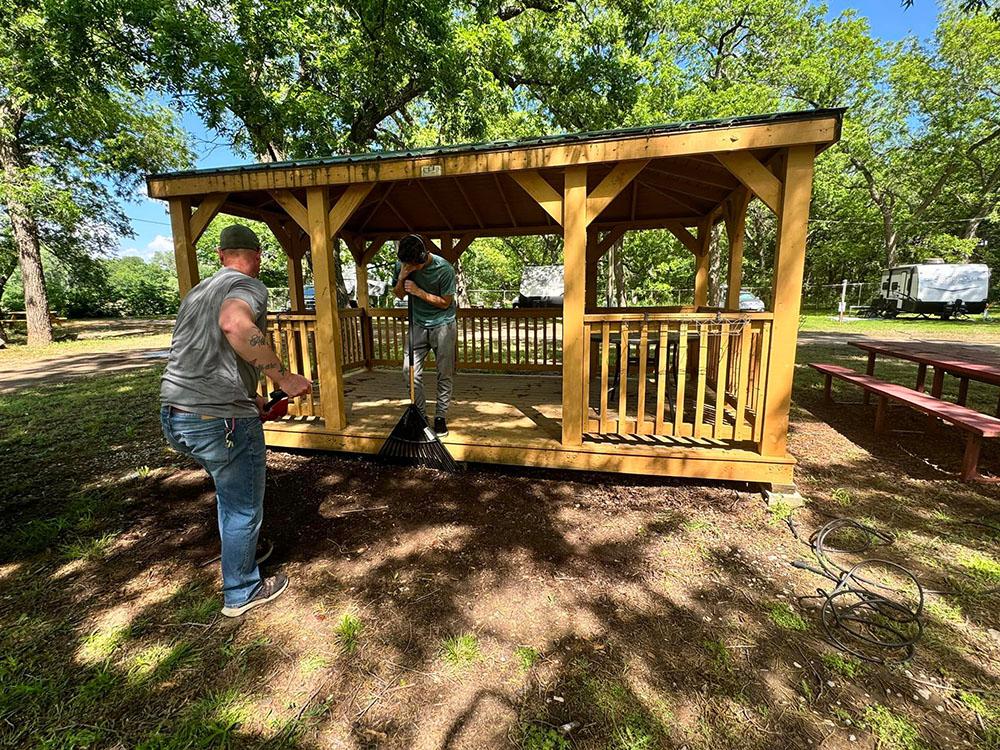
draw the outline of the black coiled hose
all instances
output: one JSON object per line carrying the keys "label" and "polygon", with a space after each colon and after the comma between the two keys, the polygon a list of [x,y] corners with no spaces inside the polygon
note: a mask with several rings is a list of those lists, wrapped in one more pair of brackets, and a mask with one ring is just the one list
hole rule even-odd
{"label": "black coiled hose", "polygon": [[[821,621],[829,641],[843,651],[865,661],[884,664],[905,662],[911,658],[923,631],[924,592],[919,582],[911,572],[897,563],[882,559],[866,559],[848,568],[842,566],[828,554],[828,550],[850,554],[864,554],[875,546],[890,545],[895,537],[852,519],[838,518],[825,524],[813,533],[808,542],[820,567],[797,561],[792,566],[823,576],[835,584],[831,591],[819,587],[815,595],[798,597],[800,603],[818,600]],[[859,543],[852,545],[827,544],[831,534],[846,531],[859,536]],[[878,572],[897,575],[910,585],[904,588],[874,581]],[[789,526],[798,539],[794,525],[790,521]]]}

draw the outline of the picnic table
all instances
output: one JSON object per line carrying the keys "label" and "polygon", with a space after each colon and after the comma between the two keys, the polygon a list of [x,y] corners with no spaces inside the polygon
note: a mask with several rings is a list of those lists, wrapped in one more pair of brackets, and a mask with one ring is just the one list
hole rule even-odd
{"label": "picnic table", "polygon": [[[969,380],[1000,386],[1000,358],[977,347],[955,343],[912,341],[903,342],[853,341],[850,344],[868,353],[866,374],[870,376],[874,374],[876,359],[879,355],[916,362],[918,367],[915,389],[924,393],[928,366],[932,367],[934,372],[930,395],[939,399],[943,389],[944,375],[949,374],[959,379],[959,390],[957,403],[964,406],[967,400]],[[997,413],[1000,417],[1000,400],[998,400]],[[866,391],[865,404],[869,402],[869,395]]]}

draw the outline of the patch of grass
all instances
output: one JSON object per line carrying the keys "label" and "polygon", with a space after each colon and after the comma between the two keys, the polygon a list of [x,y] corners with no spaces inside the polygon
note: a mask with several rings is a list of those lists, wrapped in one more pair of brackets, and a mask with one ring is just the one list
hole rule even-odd
{"label": "patch of grass", "polygon": [[993,701],[988,701],[980,695],[966,691],[961,691],[958,695],[959,701],[976,714],[982,723],[984,735],[982,747],[986,750],[1000,750],[1000,703]]}
{"label": "patch of grass", "polygon": [[857,660],[834,651],[822,654],[821,659],[828,669],[842,676],[849,678],[854,678],[860,670],[861,665]]}
{"label": "patch of grass", "polygon": [[196,623],[203,624],[209,622],[219,613],[221,606],[217,594],[198,584],[188,584],[180,589],[173,598],[177,606],[173,616],[178,623]]}
{"label": "patch of grass", "polygon": [[360,636],[363,629],[363,624],[359,617],[349,612],[343,614],[336,626],[334,630],[341,647],[345,653],[353,653],[357,648]]}
{"label": "patch of grass", "polygon": [[233,689],[217,693],[211,693],[190,705],[180,718],[165,722],[136,746],[137,750],[185,750],[189,748],[216,748],[235,747],[240,745],[237,730],[251,717],[252,703],[246,698]]}
{"label": "patch of grass", "polygon": [[441,654],[446,663],[455,668],[466,668],[479,659],[480,655],[478,640],[475,635],[467,633],[445,639],[441,646]]}
{"label": "patch of grass", "polygon": [[853,501],[851,494],[846,488],[835,488],[831,494],[831,499],[839,505],[843,507],[847,507],[851,505]]}
{"label": "patch of grass", "polygon": [[809,626],[805,620],[786,603],[772,603],[767,609],[769,618],[774,624],[783,629],[797,631],[803,631],[808,630]]}
{"label": "patch of grass", "polygon": [[683,528],[689,532],[702,532],[715,533],[717,529],[714,523],[708,519],[700,518],[692,518],[683,522]]}
{"label": "patch of grass", "polygon": [[938,599],[925,602],[925,610],[933,617],[939,620],[953,624],[962,624],[965,620],[965,616],[960,607],[944,599]]}
{"label": "patch of grass", "polygon": [[102,630],[94,631],[84,640],[81,651],[81,656],[85,662],[94,663],[105,661],[133,635],[132,626],[125,625]]}
{"label": "patch of grass", "polygon": [[171,646],[164,644],[157,644],[149,647],[138,653],[130,660],[129,671],[129,681],[133,683],[142,683],[164,679],[185,662],[191,659],[193,655],[193,647],[191,643],[182,641]]}
{"label": "patch of grass", "polygon": [[69,560],[95,561],[103,559],[108,549],[113,545],[116,535],[111,533],[107,533],[95,538],[79,538],[61,545],[60,550],[63,557]]}
{"label": "patch of grass", "polygon": [[854,724],[854,718],[850,712],[839,706],[833,705],[835,706],[831,706],[831,713],[837,720],[846,725],[850,726]]}
{"label": "patch of grass", "polygon": [[896,712],[880,704],[876,704],[865,709],[862,719],[863,726],[871,732],[876,741],[876,746],[888,750],[925,750],[926,746],[920,739],[918,732],[911,722]]}
{"label": "patch of grass", "polygon": [[734,666],[732,656],[729,651],[721,641],[715,640],[705,640],[702,645],[706,652],[708,653],[713,671],[719,674],[731,672]]}
{"label": "patch of grass", "polygon": [[648,750],[654,747],[656,742],[656,734],[654,728],[640,717],[631,717],[621,726],[616,727],[612,735],[612,749],[617,750]]}
{"label": "patch of grass", "polygon": [[326,668],[329,666],[329,660],[324,656],[320,654],[309,654],[300,660],[299,667],[301,672],[305,675],[309,675]]}
{"label": "patch of grass", "polygon": [[958,561],[968,574],[980,584],[989,585],[995,585],[1000,584],[1000,562],[987,554],[977,551],[971,551],[960,556]]}
{"label": "patch of grass", "polygon": [[538,724],[529,724],[524,727],[520,745],[523,750],[570,750],[571,746],[570,741],[556,729]]}
{"label": "patch of grass", "polygon": [[535,649],[529,646],[520,646],[515,651],[515,656],[522,671],[530,671],[540,658],[539,652]]}

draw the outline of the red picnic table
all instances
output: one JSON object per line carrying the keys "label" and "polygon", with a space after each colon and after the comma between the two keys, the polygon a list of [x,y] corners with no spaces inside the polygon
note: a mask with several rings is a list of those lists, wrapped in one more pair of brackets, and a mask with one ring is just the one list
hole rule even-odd
{"label": "red picnic table", "polygon": [[[873,375],[877,355],[912,361],[918,364],[917,379],[915,389],[924,393],[927,368],[934,367],[934,373],[930,395],[939,399],[943,389],[944,374],[950,374],[959,379],[959,390],[957,403],[964,406],[967,399],[969,380],[1000,386],[1000,358],[978,347],[955,343],[913,341],[908,342],[852,341],[852,345],[868,353],[867,374]],[[865,403],[869,402],[869,392],[865,392]],[[1000,400],[996,412],[1000,417]]]}

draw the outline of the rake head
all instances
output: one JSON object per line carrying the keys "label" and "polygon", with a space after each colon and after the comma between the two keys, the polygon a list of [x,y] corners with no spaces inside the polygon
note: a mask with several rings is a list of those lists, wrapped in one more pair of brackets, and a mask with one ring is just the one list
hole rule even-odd
{"label": "rake head", "polygon": [[458,472],[458,465],[434,432],[428,425],[424,417],[415,405],[409,404],[401,418],[379,451],[379,457],[400,465],[418,466],[451,472]]}

